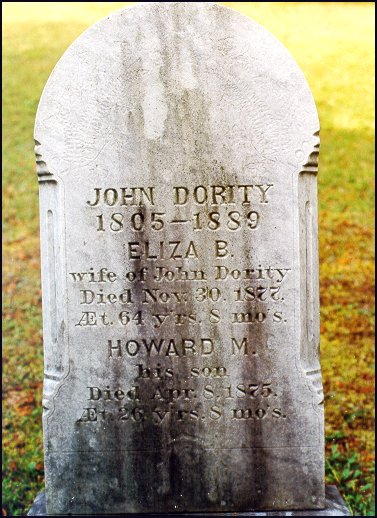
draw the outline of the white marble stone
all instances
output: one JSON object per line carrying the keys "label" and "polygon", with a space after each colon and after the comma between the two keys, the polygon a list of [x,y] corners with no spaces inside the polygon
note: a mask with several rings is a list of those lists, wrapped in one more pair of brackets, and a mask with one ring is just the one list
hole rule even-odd
{"label": "white marble stone", "polygon": [[210,3],[159,2],[124,9],[93,25],[72,44],[53,70],[41,98],[36,121],[35,133],[40,195],[42,276],[45,361],[44,425],[47,513],[52,514],[320,509],[325,505],[322,383],[320,374],[317,221],[317,167],[319,123],[313,97],[301,71],[286,49],[264,27],[232,10]]}
{"label": "white marble stone", "polygon": [[[229,516],[243,518],[248,518],[252,516],[351,516],[351,515],[344,501],[335,486],[326,486],[326,497],[324,509],[299,510],[291,511],[267,511],[269,512],[258,511],[218,513],[205,513],[208,518]],[[46,505],[45,492],[38,494],[35,499],[32,507],[26,516],[46,516]],[[180,513],[178,516],[183,516],[187,517],[192,516],[203,516],[198,513]],[[164,513],[164,516],[176,516],[178,514],[170,513],[168,514]],[[160,515],[150,515],[147,516],[162,516]]]}

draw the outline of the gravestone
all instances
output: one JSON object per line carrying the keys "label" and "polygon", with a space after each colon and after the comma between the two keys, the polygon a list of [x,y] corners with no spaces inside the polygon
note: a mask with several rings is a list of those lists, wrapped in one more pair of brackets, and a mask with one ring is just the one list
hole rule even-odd
{"label": "gravestone", "polygon": [[53,514],[322,509],[325,505],[323,399],[319,355],[319,312],[317,222],[317,168],[319,124],[313,97],[301,71],[286,49],[258,23],[215,3],[150,3],[122,10],[93,25],[73,43],[53,70],[40,100],[35,129],[37,168],[40,185],[40,211],[45,367],[43,415],[47,512]]}

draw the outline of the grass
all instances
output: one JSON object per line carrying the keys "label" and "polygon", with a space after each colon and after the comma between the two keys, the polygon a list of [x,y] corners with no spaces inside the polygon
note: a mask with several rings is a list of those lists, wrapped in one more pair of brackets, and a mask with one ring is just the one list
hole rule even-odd
{"label": "grass", "polygon": [[[374,476],[373,324],[374,312],[373,220],[374,188],[374,3],[316,3],[230,2],[224,4],[251,16],[267,28],[289,49],[300,65],[308,80],[318,107],[321,124],[321,145],[319,179],[320,275],[321,289],[321,349],[325,395],[327,450],[327,482],[337,485],[354,515],[374,515],[372,483]],[[3,515],[25,515],[35,496],[44,487],[41,418],[41,395],[43,374],[38,205],[38,191],[33,152],[33,123],[40,94],[53,67],[64,51],[79,34],[98,19],[128,4],[119,2],[3,2],[3,287],[4,300],[3,309]]]}

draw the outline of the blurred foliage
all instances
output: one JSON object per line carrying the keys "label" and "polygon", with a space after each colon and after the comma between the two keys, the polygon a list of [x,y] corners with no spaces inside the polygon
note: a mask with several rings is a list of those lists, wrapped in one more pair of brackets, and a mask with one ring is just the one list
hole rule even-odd
{"label": "blurred foliage", "polygon": [[[321,315],[321,349],[325,395],[327,450],[327,482],[336,484],[353,513],[359,515],[373,515],[374,439],[374,357],[373,353],[374,313],[373,217],[374,197],[374,3],[338,2],[313,3],[309,2],[228,2],[223,4],[250,16],[270,30],[290,51],[306,75],[318,107],[321,124],[321,145],[319,175],[319,216]],[[33,152],[33,124],[39,98],[46,80],[63,52],[84,29],[105,15],[131,3],[107,2],[3,2],[3,293],[4,297],[3,312],[3,515],[24,515],[30,507],[36,494],[43,488],[43,458],[41,416],[41,397],[43,373],[38,205],[38,191]]]}
{"label": "blurred foliage", "polygon": [[[338,444],[331,444],[331,453],[327,455],[326,462],[326,475],[328,483],[336,485],[342,494],[350,510],[356,510],[358,515],[362,515],[375,516],[375,511],[374,500],[371,492],[373,488],[374,469],[374,465],[370,465],[367,469],[363,469],[360,463],[358,453],[350,451],[347,442],[345,444],[345,454],[340,451]],[[343,438],[342,434],[334,434],[338,439]],[[334,438],[330,436],[328,439],[330,441]]]}

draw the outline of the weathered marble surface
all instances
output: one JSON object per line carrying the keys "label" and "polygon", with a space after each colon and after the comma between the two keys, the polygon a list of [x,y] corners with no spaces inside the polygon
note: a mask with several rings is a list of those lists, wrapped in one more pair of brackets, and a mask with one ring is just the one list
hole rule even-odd
{"label": "weathered marble surface", "polygon": [[[213,517],[217,516],[218,517],[229,516],[245,518],[252,516],[352,516],[335,486],[326,486],[326,493],[325,508],[320,510],[284,511],[256,512],[222,513],[214,513],[206,514],[206,516]],[[45,491],[37,496],[30,511],[29,510],[28,516],[46,516],[46,506]],[[192,513],[188,514],[184,513],[178,515],[172,513],[167,516],[204,516],[197,513]],[[150,516],[162,516],[160,515],[147,515]]]}
{"label": "weathered marble surface", "polygon": [[286,49],[259,24],[217,4],[160,2],[124,9],[92,26],[73,43],[52,72],[41,99],[34,131],[40,187],[41,241],[45,364],[44,421],[47,509],[50,514],[271,510],[324,508],[323,398],[319,359],[318,256],[317,243],[317,166],[319,122],[313,98],[301,71]]}

